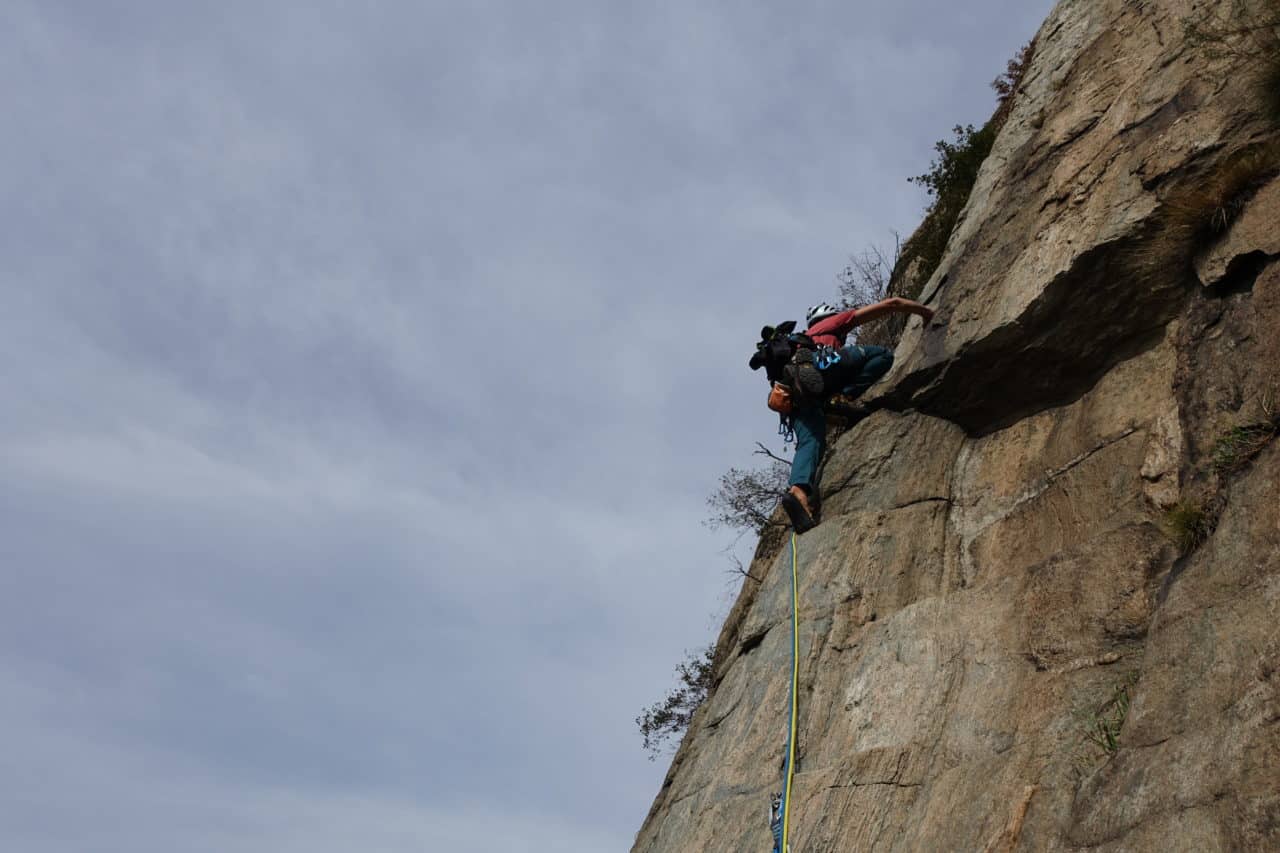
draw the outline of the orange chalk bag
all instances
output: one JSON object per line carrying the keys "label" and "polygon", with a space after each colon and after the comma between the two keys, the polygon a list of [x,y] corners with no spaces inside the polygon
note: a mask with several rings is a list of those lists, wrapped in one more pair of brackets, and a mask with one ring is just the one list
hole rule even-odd
{"label": "orange chalk bag", "polygon": [[773,382],[768,399],[768,408],[783,415],[789,415],[793,412],[794,402],[790,389],[782,383]]}

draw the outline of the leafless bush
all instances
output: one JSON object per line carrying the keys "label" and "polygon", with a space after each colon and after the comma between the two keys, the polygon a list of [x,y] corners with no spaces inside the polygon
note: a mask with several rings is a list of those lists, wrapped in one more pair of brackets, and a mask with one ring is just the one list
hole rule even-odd
{"label": "leafless bush", "polygon": [[[901,241],[895,231],[892,255],[874,244],[858,254],[849,256],[849,262],[837,276],[840,300],[845,307],[861,306],[880,301],[895,293],[893,275],[901,255]],[[868,326],[854,328],[850,342],[895,348],[906,324],[906,316],[893,315]]]}
{"label": "leafless bush", "polygon": [[707,697],[712,683],[714,652],[714,645],[696,652],[686,652],[686,659],[677,668],[678,684],[660,701],[643,710],[635,720],[643,740],[643,747],[650,753],[650,760],[656,759],[670,739],[683,735],[697,709]]}
{"label": "leafless bush", "polygon": [[843,304],[850,307],[880,301],[889,295],[891,274],[900,252],[900,239],[894,232],[894,248],[891,256],[878,246],[872,245],[859,254],[849,256],[849,263],[836,275],[840,298]]}
{"label": "leafless bush", "polygon": [[718,488],[706,501],[713,514],[705,523],[713,529],[727,528],[761,535],[774,524],[771,517],[781,494],[786,488],[790,473],[790,461],[773,453],[759,443],[755,454],[766,457],[767,462],[760,468],[748,469],[732,468],[721,476]]}

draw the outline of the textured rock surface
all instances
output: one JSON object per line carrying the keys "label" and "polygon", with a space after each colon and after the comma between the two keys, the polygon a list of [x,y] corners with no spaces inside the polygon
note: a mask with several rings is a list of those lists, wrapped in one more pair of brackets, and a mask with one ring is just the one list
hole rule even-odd
{"label": "textured rock surface", "polygon": [[[1183,45],[1181,19],[1204,8],[1189,1],[1064,0],[1042,28],[1032,69],[928,293],[939,314],[934,326],[909,331],[878,400],[887,407],[840,437],[823,466],[824,523],[800,538],[800,747],[792,832],[796,853],[862,850],[1280,850],[1280,440],[1231,471],[1214,464],[1225,430],[1267,421],[1280,398],[1280,267],[1276,243],[1280,189],[1257,190],[1233,227],[1210,245],[1168,250],[1165,200],[1271,132],[1251,111],[1251,94],[1226,59],[1214,66]],[[635,843],[635,852],[768,850],[767,795],[778,788],[783,753],[789,645],[789,554],[782,539],[762,540],[748,580],[719,638],[714,691],[698,712]],[[1202,505],[1215,528],[1198,548],[1181,556],[1162,527],[1166,509],[1180,501]],[[1124,684],[1132,701],[1113,756],[1091,748],[1083,730]]]}
{"label": "textured rock surface", "polygon": [[1210,66],[1182,40],[1182,19],[1204,13],[1205,5],[1177,0],[1126,3],[1119,0],[1063,0],[1038,34],[1036,55],[939,268],[921,297],[939,310],[934,322],[927,330],[911,325],[885,391],[899,408],[908,404],[957,422],[973,433],[990,430],[1031,412],[1074,400],[1111,366],[1153,342],[1179,308],[1187,274],[1182,268],[1135,269],[1135,251],[1156,223],[1161,201],[1172,189],[1202,180],[1205,172],[1255,140],[1265,129],[1251,108],[1257,97],[1238,72]]}
{"label": "textured rock surface", "polygon": [[1213,246],[1197,261],[1196,269],[1201,282],[1208,286],[1221,286],[1233,272],[1255,275],[1268,263],[1280,257],[1280,230],[1274,217],[1274,210],[1280,210],[1280,180],[1273,180],[1260,190],[1246,214],[1237,221],[1222,240]]}

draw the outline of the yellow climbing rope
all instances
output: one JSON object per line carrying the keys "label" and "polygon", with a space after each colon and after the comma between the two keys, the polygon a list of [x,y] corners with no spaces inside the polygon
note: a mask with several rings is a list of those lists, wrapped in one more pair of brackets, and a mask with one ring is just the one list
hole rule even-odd
{"label": "yellow climbing rope", "polygon": [[789,836],[790,805],[793,782],[796,748],[798,696],[798,585],[796,535],[793,531],[791,538],[791,624],[792,656],[789,692],[790,700],[788,749],[783,798],[781,810],[781,843],[779,853],[790,853]]}

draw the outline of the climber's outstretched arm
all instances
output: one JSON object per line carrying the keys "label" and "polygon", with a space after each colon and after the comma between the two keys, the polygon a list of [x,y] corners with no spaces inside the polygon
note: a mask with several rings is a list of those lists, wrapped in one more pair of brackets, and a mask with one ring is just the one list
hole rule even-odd
{"label": "climber's outstretched arm", "polygon": [[855,326],[893,314],[902,313],[914,314],[922,317],[927,324],[934,315],[933,309],[912,300],[899,297],[891,297],[880,302],[872,304],[856,310],[851,318],[851,325]]}

